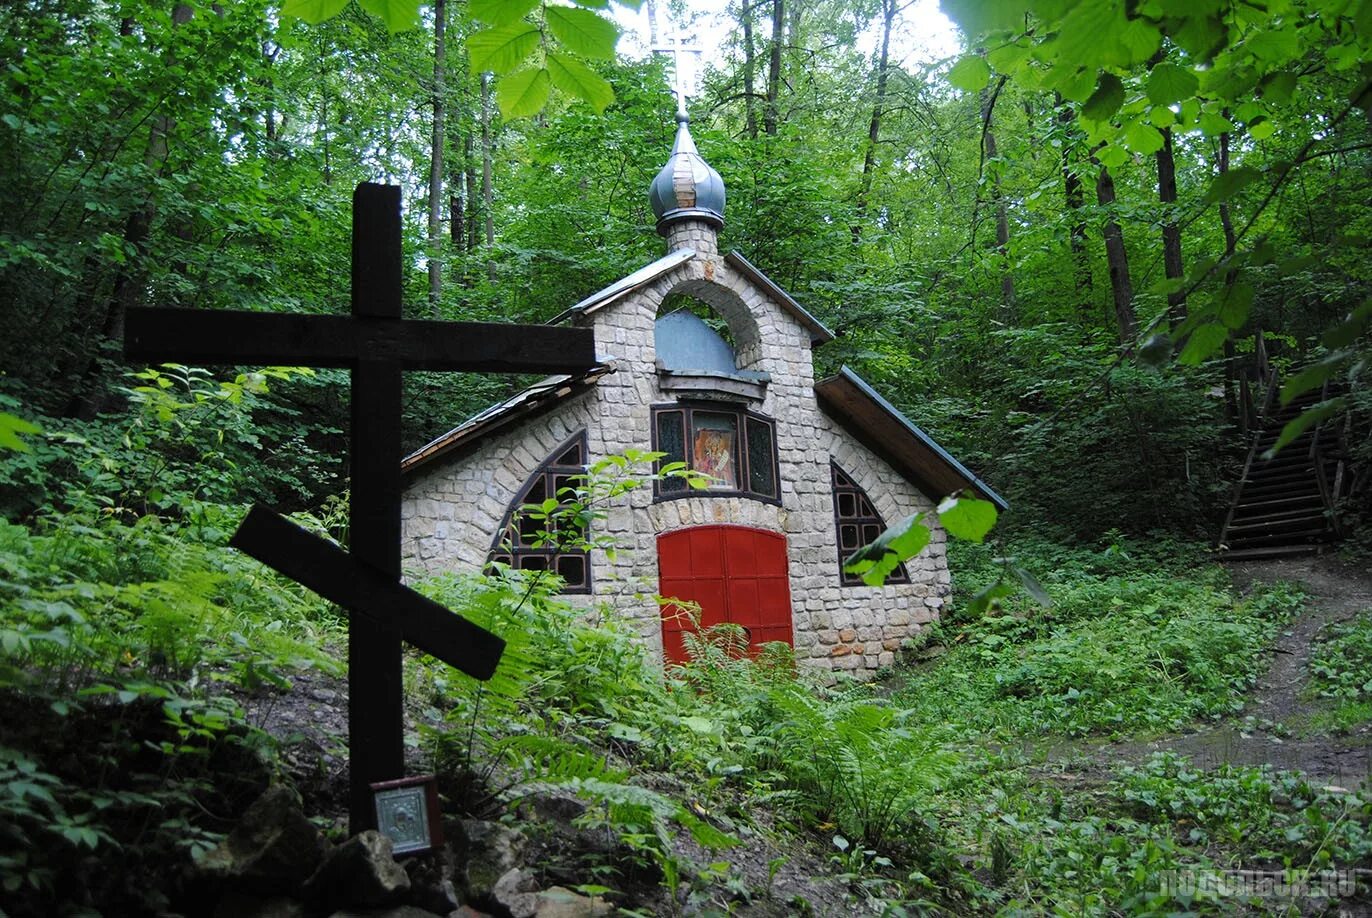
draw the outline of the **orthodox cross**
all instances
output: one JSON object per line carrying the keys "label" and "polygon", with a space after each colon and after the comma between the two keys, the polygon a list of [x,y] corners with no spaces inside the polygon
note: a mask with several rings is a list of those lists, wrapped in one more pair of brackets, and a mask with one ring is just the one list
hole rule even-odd
{"label": "orthodox cross", "polygon": [[704,51],[699,45],[687,45],[684,40],[674,37],[666,38],[664,45],[654,44],[651,50],[656,53],[671,55],[673,63],[674,81],[673,92],[676,97],[679,117],[686,116],[686,97],[694,93],[694,74],[688,55],[694,55],[698,58]]}
{"label": "orthodox cross", "polygon": [[254,507],[229,543],[345,608],[349,615],[348,645],[350,816],[352,832],[376,825],[370,785],[404,775],[402,668],[402,640],[483,681],[493,674],[505,646],[499,638],[401,584],[401,371],[407,369],[523,373],[580,373],[596,364],[592,330],[504,324],[401,320],[402,274],[400,188],[362,183],[353,197],[351,316],[327,316],[153,308],[130,310],[126,320],[125,355],[132,359],[200,364],[306,365],[351,368],[351,395],[349,551],[345,552],[263,507]]}

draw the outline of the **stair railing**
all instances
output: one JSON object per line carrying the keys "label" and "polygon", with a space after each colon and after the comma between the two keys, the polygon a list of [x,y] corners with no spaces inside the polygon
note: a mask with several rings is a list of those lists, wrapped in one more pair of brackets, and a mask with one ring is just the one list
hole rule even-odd
{"label": "stair railing", "polygon": [[[1336,467],[1333,483],[1329,479],[1327,463],[1329,459],[1323,442],[1327,424],[1323,422],[1316,424],[1308,454],[1314,467],[1318,490],[1331,528],[1338,537],[1344,537],[1336,512],[1336,505],[1343,476],[1343,458],[1335,443],[1334,452]],[[1320,401],[1325,402],[1329,397],[1329,384],[1327,380],[1322,387]]]}

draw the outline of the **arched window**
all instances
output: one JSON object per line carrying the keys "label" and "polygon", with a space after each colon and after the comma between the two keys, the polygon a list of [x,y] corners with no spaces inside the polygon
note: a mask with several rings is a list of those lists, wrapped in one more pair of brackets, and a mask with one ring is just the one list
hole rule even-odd
{"label": "arched window", "polygon": [[554,450],[524,484],[511,502],[493,541],[487,562],[501,562],[520,570],[552,570],[563,579],[565,593],[591,593],[590,559],[586,550],[569,550],[547,542],[548,521],[531,519],[521,510],[528,504],[540,505],[551,498],[562,499],[564,490],[575,486],[586,471],[588,447],[586,431],[582,430]]}
{"label": "arched window", "polygon": [[[886,528],[885,522],[861,487],[831,459],[831,472],[841,586],[864,586],[861,576],[843,571],[843,561],[854,552],[876,540]],[[903,563],[885,579],[885,585],[910,583],[908,573]]]}

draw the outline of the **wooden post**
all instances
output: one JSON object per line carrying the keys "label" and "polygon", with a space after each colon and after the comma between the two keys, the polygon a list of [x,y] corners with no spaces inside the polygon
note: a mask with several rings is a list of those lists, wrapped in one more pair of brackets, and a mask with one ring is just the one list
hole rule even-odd
{"label": "wooden post", "polygon": [[[401,364],[395,359],[372,359],[363,353],[356,364],[351,392],[351,443],[367,445],[351,450],[349,545],[352,556],[398,581],[401,574],[401,429],[402,403]],[[350,832],[376,827],[370,784],[404,775],[402,656],[400,633],[393,625],[353,616],[349,623],[349,704]],[[400,187],[362,183],[354,192],[352,240],[352,312],[354,317],[401,318],[402,285]]]}

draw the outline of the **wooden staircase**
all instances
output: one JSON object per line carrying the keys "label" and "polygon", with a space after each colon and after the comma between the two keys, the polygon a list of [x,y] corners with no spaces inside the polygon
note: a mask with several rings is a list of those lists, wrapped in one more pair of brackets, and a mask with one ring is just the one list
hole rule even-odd
{"label": "wooden staircase", "polygon": [[1317,424],[1310,427],[1269,460],[1264,454],[1275,444],[1285,424],[1329,395],[1318,391],[1304,395],[1285,407],[1275,405],[1275,377],[1268,378],[1266,406],[1256,427],[1243,473],[1217,546],[1222,560],[1233,561],[1316,553],[1339,537],[1332,509],[1343,478],[1342,462],[1331,457],[1330,431]]}

